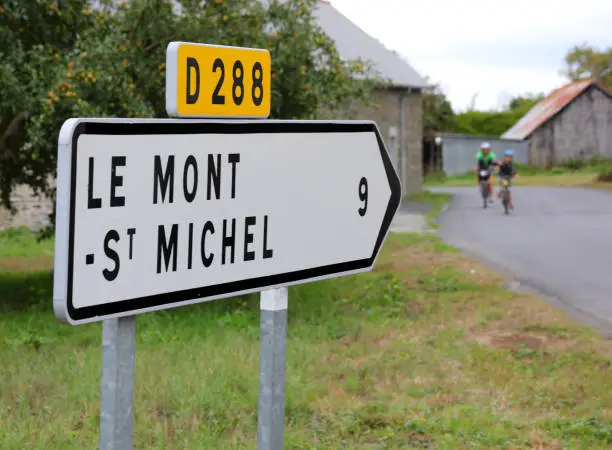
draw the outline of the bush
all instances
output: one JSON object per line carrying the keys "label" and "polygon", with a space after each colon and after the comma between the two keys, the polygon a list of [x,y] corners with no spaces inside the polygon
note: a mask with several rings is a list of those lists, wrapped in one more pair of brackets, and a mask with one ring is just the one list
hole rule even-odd
{"label": "bush", "polygon": [[554,175],[563,174],[567,172],[567,169],[565,169],[561,167],[553,167],[550,172]]}
{"label": "bush", "polygon": [[612,168],[612,161],[609,160],[601,156],[594,156],[596,157],[584,158],[573,158],[562,162],[557,165],[560,167],[568,170],[575,171],[587,169],[594,169],[605,168],[606,170]]}
{"label": "bush", "polygon": [[0,230],[0,243],[6,241],[10,241],[12,242],[20,240],[30,240],[36,237],[34,234],[29,228],[25,227],[13,227]]}
{"label": "bush", "polygon": [[447,178],[446,174],[442,171],[433,171],[425,174],[425,181],[428,182],[439,182],[443,181]]}
{"label": "bush", "polygon": [[612,182],[612,169],[609,169],[601,172],[600,173],[598,177],[598,181],[605,182]]}
{"label": "bush", "polygon": [[515,162],[515,166],[517,171],[522,175],[533,175],[544,172],[544,170],[536,167],[517,162]]}
{"label": "bush", "polygon": [[17,228],[8,228],[0,231],[0,257],[23,257],[35,255],[37,256],[42,255],[50,256],[53,255],[54,245],[54,240],[39,241],[37,233],[25,227],[19,227]]}
{"label": "bush", "polygon": [[567,169],[574,171],[580,170],[586,167],[587,163],[584,159],[578,159],[574,158],[576,159],[571,159],[564,161],[559,164],[559,167]]}

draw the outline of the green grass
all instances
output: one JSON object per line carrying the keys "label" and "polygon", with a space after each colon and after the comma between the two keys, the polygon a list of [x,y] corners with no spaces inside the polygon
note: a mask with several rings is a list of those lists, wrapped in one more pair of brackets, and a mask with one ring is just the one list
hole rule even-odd
{"label": "green grass", "polygon": [[[402,448],[471,449],[526,448],[603,449],[612,447],[612,378],[610,374],[612,346],[536,298],[507,291],[500,287],[505,281],[431,235],[391,234],[374,272],[290,288],[287,355],[286,440],[287,449],[331,449]],[[134,448],[156,449],[255,449],[258,378],[259,321],[256,295],[141,315],[137,321]],[[24,270],[18,257],[18,270],[0,271],[0,449],[93,449],[98,447],[101,331],[99,323],[74,327],[58,324],[51,310],[52,277],[50,271]],[[48,245],[32,243],[25,252],[33,256]],[[13,258],[1,258],[7,268]]]}
{"label": "green grass", "polygon": [[[518,186],[548,186],[571,187],[581,187],[612,188],[612,175],[612,162],[597,159],[585,162],[571,161],[564,165],[548,169],[541,169],[522,165],[518,165],[519,177],[515,179],[514,184]],[[425,183],[426,187],[441,186],[472,186],[476,184],[475,175],[470,172],[460,175],[447,177],[440,173],[431,173],[426,175]]]}
{"label": "green grass", "polygon": [[0,257],[49,257],[53,255],[54,249],[54,245],[52,240],[45,240],[39,241],[36,234],[25,228],[11,228],[0,231]]}

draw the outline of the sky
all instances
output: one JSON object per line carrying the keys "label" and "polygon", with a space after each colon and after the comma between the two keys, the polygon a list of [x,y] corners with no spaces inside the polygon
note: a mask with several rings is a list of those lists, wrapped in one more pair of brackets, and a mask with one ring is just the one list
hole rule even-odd
{"label": "sky", "polygon": [[564,68],[564,58],[569,48],[586,42],[601,49],[612,46],[612,0],[335,0],[331,0],[332,5],[367,33],[381,41],[387,48],[398,51],[422,76],[428,76],[432,82],[439,83],[457,112],[469,108],[475,96],[474,106],[478,109],[498,109],[504,106],[514,94],[548,92],[568,82],[559,72]]}

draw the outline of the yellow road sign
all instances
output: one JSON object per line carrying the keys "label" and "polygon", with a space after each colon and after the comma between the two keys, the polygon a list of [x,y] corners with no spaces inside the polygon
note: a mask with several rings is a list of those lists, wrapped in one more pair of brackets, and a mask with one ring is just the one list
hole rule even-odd
{"label": "yellow road sign", "polygon": [[269,116],[271,105],[271,58],[268,50],[177,42],[171,42],[168,46],[166,56],[166,111],[170,117],[224,117],[239,118],[260,117],[265,118]]}

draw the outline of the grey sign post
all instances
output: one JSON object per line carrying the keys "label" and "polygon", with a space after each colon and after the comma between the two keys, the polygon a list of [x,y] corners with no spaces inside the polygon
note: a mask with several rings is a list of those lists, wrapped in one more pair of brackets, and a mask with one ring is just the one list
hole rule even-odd
{"label": "grey sign post", "polygon": [[132,450],[134,373],[135,353],[135,338],[136,316],[129,316],[120,318],[108,319],[103,322],[102,365],[100,412],[100,450]]}
{"label": "grey sign post", "polygon": [[285,385],[286,363],[286,344],[288,293],[288,289],[284,287],[263,291],[260,295],[260,373],[258,407],[258,450],[279,450],[283,448],[284,430]]}

